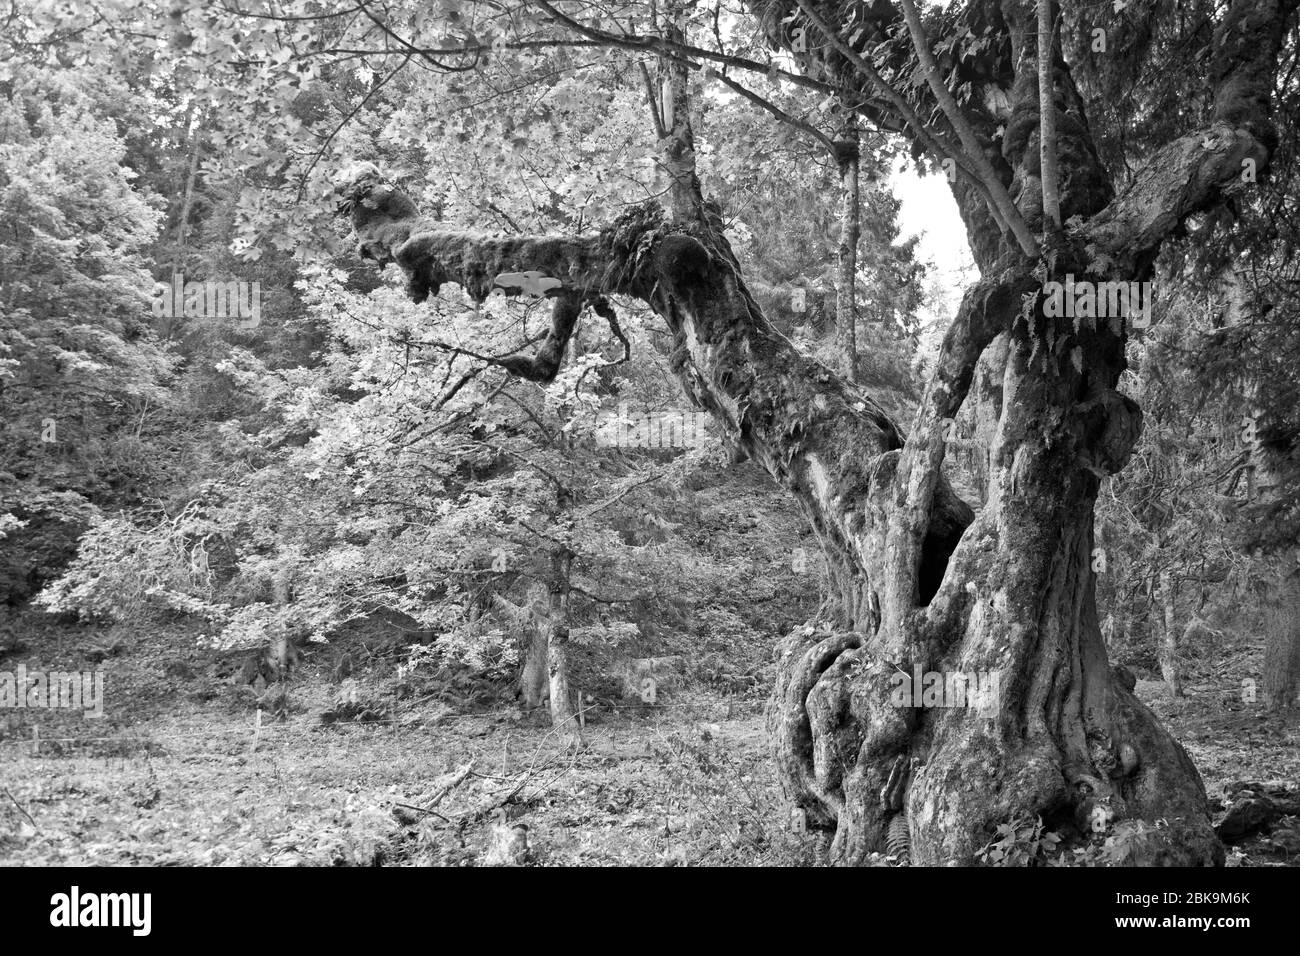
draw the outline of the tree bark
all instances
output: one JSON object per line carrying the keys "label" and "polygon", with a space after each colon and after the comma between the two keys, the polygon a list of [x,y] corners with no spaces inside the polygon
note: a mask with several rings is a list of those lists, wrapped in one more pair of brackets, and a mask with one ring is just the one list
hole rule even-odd
{"label": "tree bark", "polygon": [[546,630],[547,666],[552,726],[561,737],[576,741],[581,741],[581,733],[569,671],[570,597],[570,571],[572,555],[562,550],[552,555],[550,577],[548,581],[549,615]]}
{"label": "tree bark", "polygon": [[[701,192],[696,167],[693,129],[690,119],[688,67],[677,59],[666,59],[660,63],[665,79],[663,101],[663,124],[667,134],[662,143],[665,169],[670,179],[668,197],[671,217],[674,222],[690,222],[700,214]],[[665,39],[678,44],[684,41],[685,4],[680,0],[668,0],[665,7]]]}
{"label": "tree bark", "polygon": [[546,626],[533,625],[520,680],[520,690],[521,702],[525,709],[531,710],[541,706],[549,697],[548,635]]}
{"label": "tree bark", "polygon": [[[272,626],[271,635],[265,653],[265,658],[276,679],[287,678],[297,661],[299,653],[291,638],[285,625],[278,621]],[[291,602],[291,573],[285,569],[277,572],[272,580],[272,596],[274,604],[278,607],[284,607]]]}

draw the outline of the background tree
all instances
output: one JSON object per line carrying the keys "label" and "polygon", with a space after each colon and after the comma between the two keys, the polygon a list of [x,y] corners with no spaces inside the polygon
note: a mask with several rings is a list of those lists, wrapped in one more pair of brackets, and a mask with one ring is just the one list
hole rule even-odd
{"label": "background tree", "polygon": [[[133,187],[134,174],[121,163],[126,147],[116,127],[74,77],[43,71],[32,71],[0,81],[0,313],[0,513],[8,540],[0,583],[6,601],[25,599],[68,554],[91,512],[91,500],[130,497],[158,473],[141,434],[146,414],[171,401],[164,388],[174,363],[146,323],[151,285],[145,259],[158,214]],[[97,96],[130,101],[130,92],[120,86]]]}

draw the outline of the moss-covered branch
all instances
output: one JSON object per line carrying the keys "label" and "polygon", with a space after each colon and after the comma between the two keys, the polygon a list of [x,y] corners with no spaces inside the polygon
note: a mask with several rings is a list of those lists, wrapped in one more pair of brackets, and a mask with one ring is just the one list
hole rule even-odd
{"label": "moss-covered branch", "polygon": [[[903,445],[903,433],[870,395],[796,349],[768,323],[747,290],[726,240],[708,219],[684,225],[667,223],[656,205],[635,208],[599,232],[580,237],[519,237],[455,231],[420,218],[413,204],[386,183],[372,166],[361,166],[341,178],[338,187],[364,253],[379,262],[395,262],[407,275],[410,294],[419,301],[449,282],[459,283],[480,300],[495,288],[518,295],[514,282],[530,281],[557,300],[551,329],[536,355],[496,360],[514,373],[534,379],[553,378],[578,312],[588,304],[604,315],[603,295],[622,294],[642,299],[664,318],[675,337],[674,370],[688,396],[719,419],[725,435],[802,501],[822,538],[870,579],[878,579],[882,565],[881,534],[896,509],[892,458]],[[923,598],[935,585],[972,512],[938,475],[927,506],[919,588]]]}

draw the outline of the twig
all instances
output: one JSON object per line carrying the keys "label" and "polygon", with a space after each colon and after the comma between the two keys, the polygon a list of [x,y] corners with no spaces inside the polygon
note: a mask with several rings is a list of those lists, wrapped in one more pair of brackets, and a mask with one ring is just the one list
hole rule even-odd
{"label": "twig", "polygon": [[450,824],[454,822],[437,811],[430,808],[420,807],[399,802],[394,804],[395,806],[421,813],[433,815],[447,823]]}
{"label": "twig", "polygon": [[472,772],[476,760],[472,759],[453,773],[450,780],[431,798],[430,804],[435,806],[441,802],[451,790],[460,785]]}
{"label": "twig", "polygon": [[[1037,257],[1040,247],[985,154],[972,128],[945,84],[933,55],[914,0],[901,0],[903,15],[923,74],[942,111],[953,127],[980,181],[982,181],[992,200],[1026,255]],[[799,0],[801,7],[805,0]]]}
{"label": "twig", "polygon": [[434,809],[451,791],[472,774],[476,759],[472,759],[465,764],[451,773],[449,777],[441,778],[447,781],[434,795],[429,801],[430,806],[424,807],[395,802],[395,806],[425,814],[434,815],[451,826],[454,821]]}
{"label": "twig", "polygon": [[17,800],[6,786],[4,792],[15,806],[39,833],[40,827],[28,812]]}

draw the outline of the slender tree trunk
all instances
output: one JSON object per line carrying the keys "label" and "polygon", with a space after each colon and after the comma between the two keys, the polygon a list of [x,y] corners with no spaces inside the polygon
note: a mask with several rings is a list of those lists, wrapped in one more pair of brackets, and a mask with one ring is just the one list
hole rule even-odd
{"label": "slender tree trunk", "polygon": [[548,628],[541,624],[533,624],[531,628],[531,636],[527,649],[520,680],[521,704],[529,711],[538,707],[549,698]]}
{"label": "slender tree trunk", "polygon": [[[700,215],[701,191],[696,169],[693,130],[690,119],[689,68],[677,59],[666,58],[660,62],[664,79],[664,91],[662,99],[663,124],[667,134],[663,142],[664,165],[670,180],[668,203],[672,220],[681,223],[693,221]],[[671,42],[684,43],[684,3],[680,0],[669,0],[665,5],[665,38]]]}
{"label": "slender tree trunk", "polygon": [[552,725],[561,736],[580,741],[581,737],[573,690],[570,683],[569,664],[570,602],[570,573],[572,554],[562,550],[552,556],[551,576],[548,582],[549,607],[550,613],[547,625],[547,665]]}
{"label": "slender tree trunk", "polygon": [[1037,0],[1039,109],[1040,113],[1040,162],[1043,212],[1045,228],[1060,229],[1059,175],[1057,165],[1057,140],[1053,74],[1054,38],[1052,15],[1052,0]]}
{"label": "slender tree trunk", "polygon": [[[1261,560],[1261,589],[1265,605],[1264,618],[1265,646],[1262,667],[1262,688],[1265,706],[1272,711],[1282,711],[1300,705],[1300,581],[1291,549],[1283,549]],[[1247,468],[1247,499],[1275,505],[1279,494],[1279,463],[1276,453],[1256,436],[1249,447],[1250,463]],[[1264,403],[1257,382],[1251,382],[1246,394],[1258,420]],[[1244,284],[1238,280],[1233,282],[1237,292],[1238,314],[1246,313]],[[1250,315],[1242,315],[1248,322]]]}
{"label": "slender tree trunk", "polygon": [[[173,275],[181,274],[188,235],[188,225],[202,149],[202,127],[194,131],[189,165],[182,192],[183,197],[179,215],[176,247],[173,258]],[[170,339],[176,327],[176,316],[170,316],[161,334],[164,339]],[[169,276],[165,279],[169,284],[173,278]],[[186,129],[189,124],[189,116],[187,116]]]}
{"label": "slender tree trunk", "polygon": [[1262,669],[1264,702],[1267,708],[1274,711],[1288,710],[1300,704],[1300,592],[1294,573],[1289,575],[1290,568],[1283,568],[1278,572],[1265,615],[1265,649]]}
{"label": "slender tree trunk", "polygon": [[836,335],[841,374],[850,382],[857,382],[859,377],[856,335],[857,317],[856,291],[857,251],[860,235],[860,153],[858,127],[853,113],[847,113],[836,141],[836,158],[840,187],[840,237],[837,251],[836,314]]}
{"label": "slender tree trunk", "polygon": [[1159,630],[1160,634],[1158,656],[1162,678],[1168,685],[1173,696],[1181,696],[1183,692],[1179,662],[1178,634],[1175,623],[1176,613],[1176,589],[1170,569],[1161,570],[1159,578],[1159,590],[1161,613]]}
{"label": "slender tree trunk", "polygon": [[[288,676],[297,660],[299,654],[284,625],[277,623],[274,627],[266,653],[268,662],[278,679]],[[274,604],[278,607],[285,607],[291,602],[291,576],[289,571],[279,571],[272,580],[272,593]]]}

